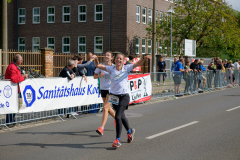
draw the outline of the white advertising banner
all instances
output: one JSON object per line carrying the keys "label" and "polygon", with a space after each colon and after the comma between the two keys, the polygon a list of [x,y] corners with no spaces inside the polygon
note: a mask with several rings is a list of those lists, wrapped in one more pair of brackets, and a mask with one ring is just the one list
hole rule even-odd
{"label": "white advertising banner", "polygon": [[129,90],[130,100],[130,104],[133,103],[137,103],[146,101],[151,100],[152,86],[151,81],[150,74],[133,74],[128,76]]}
{"label": "white advertising banner", "polygon": [[98,80],[91,77],[87,77],[87,84],[82,77],[72,79],[71,81],[66,78],[51,78],[41,79],[43,78],[35,79],[29,79],[24,81],[20,83],[20,87],[22,95],[23,103],[22,107],[20,108],[19,113],[36,112],[64,108],[79,106],[99,103],[103,103],[102,99],[99,92],[98,85]]}
{"label": "white advertising banner", "polygon": [[196,40],[185,39],[185,49],[184,47],[185,56],[196,57]]}
{"label": "white advertising banner", "polygon": [[17,113],[18,111],[18,88],[17,83],[13,83],[10,81],[0,81],[0,114],[1,114]]}

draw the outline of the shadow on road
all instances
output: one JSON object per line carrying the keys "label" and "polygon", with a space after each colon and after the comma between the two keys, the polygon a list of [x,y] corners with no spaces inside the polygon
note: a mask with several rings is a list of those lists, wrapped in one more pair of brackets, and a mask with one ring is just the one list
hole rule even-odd
{"label": "shadow on road", "polygon": [[[42,148],[53,147],[61,147],[76,148],[92,149],[102,149],[105,147],[97,147],[95,145],[107,144],[111,145],[113,143],[111,142],[99,142],[97,143],[93,143],[77,144],[51,144],[35,143],[24,143],[12,144],[10,145],[25,146],[33,146]],[[9,145],[0,145],[1,146],[11,146]],[[96,147],[89,147],[91,146],[95,146]]]}
{"label": "shadow on road", "polygon": [[226,96],[240,96],[240,95],[223,95]]}
{"label": "shadow on road", "polygon": [[[80,136],[95,137],[99,137],[99,135],[95,134],[97,135],[91,135],[88,133],[96,133],[96,130],[89,130],[89,131],[73,132],[16,132],[16,134],[24,134],[39,135],[43,134],[48,135],[71,135],[69,136],[74,135]],[[112,131],[114,130],[105,129],[105,131]]]}

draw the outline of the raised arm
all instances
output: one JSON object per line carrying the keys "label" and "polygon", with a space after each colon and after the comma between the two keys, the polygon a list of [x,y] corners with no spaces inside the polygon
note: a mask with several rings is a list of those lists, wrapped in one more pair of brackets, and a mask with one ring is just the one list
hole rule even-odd
{"label": "raised arm", "polygon": [[106,66],[99,63],[98,58],[95,58],[94,63],[95,63],[95,67],[103,70],[106,71]]}
{"label": "raised arm", "polygon": [[144,56],[143,58],[143,55],[139,61],[133,64],[133,68],[135,68],[142,65],[143,64],[145,60],[152,59],[152,56],[151,55],[148,55]]}
{"label": "raised arm", "polygon": [[95,57],[96,59],[96,55],[93,55],[91,59],[86,63],[82,64],[78,64],[77,67],[81,68],[85,68],[86,66],[90,65],[91,62],[94,61]]}

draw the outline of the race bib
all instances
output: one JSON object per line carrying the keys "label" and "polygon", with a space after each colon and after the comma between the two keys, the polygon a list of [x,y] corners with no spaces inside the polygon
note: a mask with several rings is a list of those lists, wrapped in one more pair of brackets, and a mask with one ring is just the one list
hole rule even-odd
{"label": "race bib", "polygon": [[113,95],[109,95],[109,102],[113,104],[118,105],[119,103],[119,97]]}

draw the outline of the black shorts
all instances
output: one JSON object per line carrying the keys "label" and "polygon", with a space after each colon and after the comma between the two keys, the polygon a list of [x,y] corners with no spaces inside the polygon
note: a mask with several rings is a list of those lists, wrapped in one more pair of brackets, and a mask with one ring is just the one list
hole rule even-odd
{"label": "black shorts", "polygon": [[103,98],[106,98],[107,94],[109,94],[109,90],[100,90],[101,94],[102,99]]}

